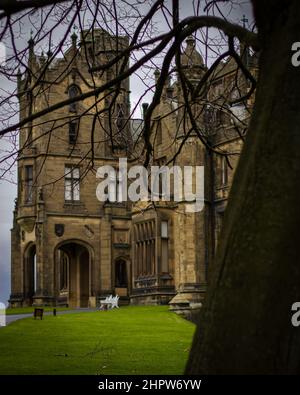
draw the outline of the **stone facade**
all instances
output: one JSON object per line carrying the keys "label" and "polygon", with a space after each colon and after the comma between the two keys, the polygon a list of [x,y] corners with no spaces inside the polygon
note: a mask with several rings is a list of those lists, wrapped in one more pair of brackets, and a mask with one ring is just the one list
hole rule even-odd
{"label": "stone facade", "polygon": [[[95,120],[95,113],[110,104],[110,95],[103,91],[98,104],[93,97],[51,112],[24,126],[20,133],[20,147],[24,147],[18,161],[18,188],[12,233],[12,283],[10,306],[45,305],[68,305],[72,307],[96,306],[101,298],[111,294],[119,294],[121,303],[148,304],[170,304],[171,308],[180,313],[199,307],[205,294],[207,279],[207,269],[213,258],[227,198],[238,156],[233,156],[231,162],[233,170],[229,169],[224,157],[215,154],[204,145],[194,130],[186,136],[188,130],[193,129],[189,123],[181,125],[183,95],[180,83],[166,83],[161,101],[153,117],[153,125],[156,129],[151,142],[154,149],[152,164],[161,166],[168,163],[180,148],[175,164],[179,166],[205,166],[205,195],[204,210],[194,213],[188,212],[188,202],[166,202],[161,199],[155,202],[101,202],[95,197],[98,181],[94,170],[101,166],[110,165],[117,169],[119,157],[127,157],[129,165],[137,162],[130,155],[135,137],[135,122],[122,123],[129,113],[129,80],[121,84],[121,93],[117,99],[112,127],[117,132],[111,136],[107,117]],[[115,70],[90,76],[89,68],[95,59],[92,50],[96,48],[100,63],[110,61],[112,54],[128,45],[128,39],[124,37],[114,38],[104,31],[98,30],[94,32],[95,47],[91,44],[92,35],[82,35],[79,45],[76,35],[72,35],[72,45],[61,59],[57,59],[47,68],[47,58],[34,54],[34,43],[30,42],[29,67],[34,71],[46,70],[38,81],[34,73],[19,77],[18,87],[21,119],[58,102],[88,91],[113,77]],[[197,118],[197,124],[209,134],[211,147],[232,152],[242,150],[242,137],[237,133],[233,119],[225,114],[225,121],[217,125],[215,118],[217,101],[214,97],[218,89],[225,90],[230,84],[235,70],[231,59],[217,67],[212,79],[208,99],[215,103],[213,109],[206,107]],[[194,40],[189,37],[181,61],[186,76],[195,87],[206,71],[202,58],[196,50]],[[192,111],[199,111],[204,106],[197,104]],[[32,95],[27,94],[28,88],[34,86]],[[117,149],[112,150],[111,138],[115,139],[114,144]],[[91,133],[93,137],[93,152],[91,152]],[[159,70],[154,74],[159,78]],[[242,82],[241,89],[246,89]]]}

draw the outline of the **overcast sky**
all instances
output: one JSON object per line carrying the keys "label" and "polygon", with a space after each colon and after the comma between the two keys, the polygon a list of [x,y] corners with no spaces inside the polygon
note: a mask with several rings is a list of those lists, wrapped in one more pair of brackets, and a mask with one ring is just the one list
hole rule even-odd
{"label": "overcast sky", "polygon": [[[4,181],[0,181],[0,302],[7,302],[10,292],[10,230],[12,226],[14,201],[17,193],[17,189],[15,184]],[[233,22],[241,24],[241,20],[244,13],[249,20],[252,21],[251,8],[248,1],[239,1],[240,7],[236,7],[230,17]],[[139,96],[139,94],[143,89],[140,79],[134,78],[134,81],[131,81],[131,101],[133,106]],[[180,14],[182,18],[193,13],[193,0],[180,0],[181,6]],[[15,87],[10,84],[0,75],[0,89],[13,90]],[[29,24],[23,28],[29,33],[23,37],[19,44],[23,46],[28,39],[30,30],[35,27]],[[0,153],[6,146],[6,142],[2,139],[0,139]]]}

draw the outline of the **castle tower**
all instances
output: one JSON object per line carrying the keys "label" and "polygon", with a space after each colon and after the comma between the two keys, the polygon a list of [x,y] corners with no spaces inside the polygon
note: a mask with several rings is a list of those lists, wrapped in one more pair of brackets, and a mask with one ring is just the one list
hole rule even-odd
{"label": "castle tower", "polygon": [[[179,313],[190,314],[190,309],[199,308],[206,288],[206,271],[208,256],[207,244],[208,240],[208,214],[206,206],[201,212],[190,212],[191,204],[184,200],[178,202],[174,200],[166,201],[162,195],[159,201],[155,201],[155,207],[147,202],[133,207],[133,292],[131,298],[133,303],[170,303],[171,309]],[[183,94],[178,76],[177,81],[167,80],[163,91],[161,100],[153,116],[153,131],[152,135],[153,153],[153,165],[162,167],[172,159],[184,140],[185,144],[176,158],[175,164],[184,175],[184,166],[192,167],[194,171],[196,166],[207,167],[206,147],[202,144],[189,121],[184,124],[182,120],[183,114]],[[191,85],[196,86],[206,70],[201,56],[196,49],[194,38],[188,37],[186,47],[181,57],[182,70]],[[199,129],[203,128],[203,118],[202,103],[195,102],[192,107]],[[154,76],[157,83],[160,74],[159,70],[155,70]],[[174,191],[174,180],[170,174],[171,190]],[[195,192],[195,171],[193,175],[193,188]]]}
{"label": "castle tower", "polygon": [[[124,121],[129,113],[129,81],[125,80],[120,87],[120,94],[114,104],[111,120],[101,110],[111,102],[113,95],[108,91],[102,93],[96,98],[92,96],[52,111],[24,125],[20,132],[20,147],[22,151],[18,161],[18,192],[12,234],[12,291],[10,299],[10,306],[41,305],[57,305],[61,304],[77,307],[95,306],[100,296],[118,292],[127,299],[130,289],[129,207],[125,204],[99,202],[96,197],[97,180],[95,172],[99,166],[110,165],[116,168],[119,155],[126,153],[130,144],[130,131]],[[103,73],[90,73],[90,67],[108,62],[112,55],[128,46],[128,37],[113,37],[102,29],[93,32],[83,31],[79,42],[75,31],[71,38],[71,45],[62,58],[54,58],[52,54],[38,56],[35,52],[33,39],[29,43],[29,70],[23,78],[19,77],[18,88],[21,120],[53,106],[58,103],[92,91],[95,86],[100,86],[115,76],[120,65],[116,65]]]}
{"label": "castle tower", "polygon": [[[191,315],[193,310],[199,309],[206,290],[207,272],[209,249],[209,223],[210,219],[207,204],[207,198],[203,203],[202,211],[190,212],[190,203],[183,199],[178,205],[173,217],[174,229],[183,229],[174,233],[174,267],[175,265],[174,276],[176,295],[170,302],[170,309],[180,314]],[[205,197],[210,193],[206,179],[209,175],[209,163],[207,155],[207,149],[198,136],[203,133],[204,121],[203,101],[196,99],[190,103],[193,116],[193,123],[188,115],[183,116],[184,92],[179,82],[177,97],[179,109],[177,116],[177,122],[178,132],[176,140],[176,150],[181,146],[183,139],[185,142],[176,160],[183,170],[189,166],[193,168],[192,183],[194,194],[196,190],[196,183],[201,181],[196,179],[196,167],[202,167],[205,181],[204,189]],[[187,87],[189,95],[191,93],[191,87],[196,88],[206,70],[202,57],[196,47],[195,39],[191,36],[186,39],[186,46],[181,56],[181,68],[188,82]],[[192,181],[185,177],[184,183]]]}

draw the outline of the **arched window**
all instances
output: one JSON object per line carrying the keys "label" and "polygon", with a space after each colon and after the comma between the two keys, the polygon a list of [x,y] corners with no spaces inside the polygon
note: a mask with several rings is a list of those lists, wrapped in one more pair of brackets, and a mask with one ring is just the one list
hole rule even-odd
{"label": "arched window", "polygon": [[32,165],[28,165],[26,166],[25,167],[25,203],[32,203],[33,201],[33,167]]}
{"label": "arched window", "polygon": [[158,145],[162,144],[162,121],[160,120],[156,121],[158,122],[157,125],[157,135],[156,133],[157,139],[157,144],[160,144]]}
{"label": "arched window", "polygon": [[[72,84],[69,88],[68,92],[69,96],[70,99],[74,98],[80,95],[80,91],[78,87],[79,86],[73,85]],[[77,110],[77,102],[73,102],[75,103],[71,103],[69,107],[70,112],[76,112]]]}
{"label": "arched window", "polygon": [[123,106],[123,104],[119,104],[118,102],[117,107],[117,118],[116,122],[118,131],[121,132],[123,129],[125,125],[125,116]]}
{"label": "arched window", "polygon": [[25,254],[25,292],[27,296],[31,299],[34,295],[37,290],[38,285],[37,282],[37,272],[36,251],[36,247],[35,245],[31,245],[26,249]]}
{"label": "arched window", "polygon": [[76,144],[78,132],[78,122],[77,120],[73,120],[69,122],[69,144],[73,145]]}
{"label": "arched window", "polygon": [[156,225],[155,220],[150,220],[150,221],[139,223],[135,225],[136,230],[135,249],[135,273],[137,277],[141,277],[147,275],[153,275],[155,272],[155,258],[156,254],[155,252],[156,230]]}
{"label": "arched window", "polygon": [[120,259],[116,261],[115,266],[115,287],[126,288],[127,288],[128,284],[127,274],[126,261],[122,260],[124,259]]}
{"label": "arched window", "polygon": [[221,159],[221,186],[226,186],[228,183],[228,164],[225,156],[222,156]]}

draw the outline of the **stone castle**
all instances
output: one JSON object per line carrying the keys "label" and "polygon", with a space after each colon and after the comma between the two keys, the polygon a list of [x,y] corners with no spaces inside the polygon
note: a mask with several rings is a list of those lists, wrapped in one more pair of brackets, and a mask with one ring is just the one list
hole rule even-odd
{"label": "stone castle", "polygon": [[[205,135],[206,145],[186,119],[183,108],[183,92],[179,82],[169,80],[164,87],[161,100],[153,115],[152,164],[163,166],[173,159],[178,166],[205,166],[205,189],[204,210],[190,214],[185,201],[126,202],[100,201],[96,198],[96,169],[105,165],[113,166],[117,172],[118,159],[126,156],[129,165],[138,161],[140,147],[136,137],[143,126],[143,120],[128,120],[130,112],[129,79],[123,81],[119,88],[120,92],[113,105],[112,118],[103,110],[112,104],[113,88],[101,93],[97,99],[93,96],[47,113],[22,127],[20,134],[21,153],[18,159],[18,188],[11,239],[12,250],[10,303],[11,307],[37,305],[81,307],[97,307],[100,299],[112,294],[118,294],[123,304],[169,304],[174,311],[181,312],[198,308],[205,294],[209,266],[213,260],[232,179],[243,142],[243,138],[253,99],[248,96],[243,105],[229,106],[230,101],[249,92],[249,86],[230,57],[219,64],[211,76],[206,98],[192,107],[199,128]],[[72,44],[62,57],[46,65],[50,56],[35,55],[33,39],[29,41],[29,71],[18,77],[18,93],[20,104],[20,119],[78,95],[86,93],[112,79],[117,74],[117,68],[113,66],[107,71],[90,74],[92,64],[105,64],[119,51],[127,47],[129,42],[127,37],[114,37],[100,29],[92,33],[82,32],[80,39],[73,33]],[[195,87],[207,70],[193,38],[188,37],[181,58],[182,69],[190,84]],[[257,71],[257,58],[241,45],[242,58],[254,75]],[[230,154],[228,161],[225,155],[218,155],[216,151]],[[155,70],[156,83],[161,72]]]}

